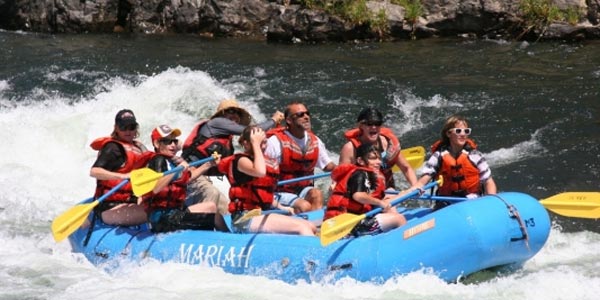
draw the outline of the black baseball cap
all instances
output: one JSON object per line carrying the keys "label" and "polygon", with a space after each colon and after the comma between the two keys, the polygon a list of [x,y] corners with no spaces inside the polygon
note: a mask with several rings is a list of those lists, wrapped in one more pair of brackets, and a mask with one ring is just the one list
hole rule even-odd
{"label": "black baseball cap", "polygon": [[362,110],[359,114],[357,118],[357,122],[374,122],[383,123],[383,117],[382,113],[378,110],[372,107],[367,107]]}
{"label": "black baseball cap", "polygon": [[136,120],[134,113],[129,109],[121,109],[116,115],[115,120],[115,124],[120,128],[126,127],[130,125],[134,125],[138,126],[139,125]]}

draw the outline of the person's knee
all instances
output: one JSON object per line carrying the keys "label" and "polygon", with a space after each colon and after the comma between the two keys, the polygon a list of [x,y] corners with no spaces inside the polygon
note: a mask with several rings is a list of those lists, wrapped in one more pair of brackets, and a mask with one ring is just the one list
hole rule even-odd
{"label": "person's knee", "polygon": [[312,207],[311,203],[304,199],[297,199],[293,206],[296,213],[306,212],[311,210],[312,208]]}
{"label": "person's knee", "polygon": [[321,208],[323,204],[323,194],[321,190],[317,188],[312,188],[307,194],[306,199],[311,205],[311,210],[315,210]]}
{"label": "person's knee", "polygon": [[313,189],[309,190],[306,196],[307,199],[318,201],[321,201],[323,197],[322,191],[320,189],[316,188],[311,188]]}
{"label": "person's knee", "polygon": [[397,221],[397,225],[398,227],[402,226],[407,223],[407,221],[405,217],[401,214],[398,214]]}
{"label": "person's knee", "polygon": [[205,207],[205,211],[210,212],[216,212],[217,210],[217,205],[213,202],[206,202],[204,203]]}
{"label": "person's knee", "polygon": [[315,234],[315,230],[313,230],[310,226],[306,226],[303,224],[298,224],[297,227],[297,232],[299,235],[312,236]]}

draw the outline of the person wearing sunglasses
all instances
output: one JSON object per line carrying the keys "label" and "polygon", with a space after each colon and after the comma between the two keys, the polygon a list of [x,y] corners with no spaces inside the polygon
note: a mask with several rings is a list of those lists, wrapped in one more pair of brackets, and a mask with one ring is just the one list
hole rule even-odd
{"label": "person wearing sunglasses", "polygon": [[[188,163],[205,158],[210,156],[216,152],[223,158],[227,157],[233,154],[234,150],[233,143],[233,135],[239,136],[252,120],[250,113],[239,105],[235,99],[226,99],[221,101],[216,111],[211,118],[202,120],[195,125],[183,144],[182,156]],[[200,176],[190,184],[190,192],[188,202],[189,205],[200,202],[209,201],[216,203],[219,212],[223,214],[227,213],[229,199],[218,190],[213,184],[209,176],[224,176],[216,167],[212,167],[205,174]],[[277,110],[270,118],[257,125],[265,131],[276,126],[283,120],[283,113]]]}
{"label": "person wearing sunglasses", "polygon": [[[441,139],[435,142],[431,147],[431,154],[422,170],[423,174],[419,181],[420,184],[426,184],[432,179],[436,180],[439,176],[443,176],[443,185],[437,188],[437,195],[466,197],[470,199],[475,198],[483,194],[496,194],[497,188],[488,164],[483,155],[478,149],[474,141],[467,137],[473,132],[464,116],[457,115],[453,115],[446,120],[441,130]],[[434,205],[434,209],[440,209],[450,204],[450,202],[436,201]]]}
{"label": "person wearing sunglasses", "polygon": [[[288,104],[284,113],[287,126],[274,129],[268,132],[270,136],[267,143],[266,155],[275,158],[279,162],[280,174],[280,180],[285,180],[314,175],[315,167],[327,171],[333,170],[336,166],[329,156],[324,144],[311,130],[311,120],[310,113],[304,104],[299,102],[293,102]],[[320,209],[323,205],[323,196],[322,191],[314,186],[313,180],[305,180],[291,183],[277,187],[276,200],[287,207],[293,207],[296,213]]]}
{"label": "person wearing sunglasses", "polygon": [[196,168],[190,167],[186,161],[175,155],[181,149],[178,138],[181,133],[180,129],[173,129],[167,125],[160,125],[152,131],[151,138],[155,153],[148,163],[147,167],[157,172],[162,173],[179,166],[183,167],[183,171],[163,176],[158,180],[152,191],[142,197],[153,232],[167,232],[180,229],[209,230],[217,229],[223,231],[227,230],[222,216],[218,213],[216,204],[212,202],[200,202],[187,207],[185,203],[188,183],[216,165],[220,159],[219,157]]}
{"label": "person wearing sunglasses", "polygon": [[315,225],[306,220],[276,213],[256,216],[243,221],[242,217],[248,212],[255,209],[268,210],[275,208],[287,209],[274,201],[274,191],[277,184],[279,172],[279,167],[276,160],[264,155],[267,142],[265,131],[255,125],[251,125],[240,135],[239,142],[245,151],[233,155],[222,160],[217,167],[226,174],[231,185],[229,192],[230,199],[229,212],[231,213],[235,232],[240,233],[256,232],[295,234],[313,236],[317,230]]}
{"label": "person wearing sunglasses", "polygon": [[419,187],[416,174],[415,172],[401,152],[401,146],[399,140],[390,128],[383,126],[383,116],[381,112],[375,108],[371,107],[367,107],[361,110],[357,118],[357,126],[345,132],[344,135],[348,142],[341,147],[339,165],[348,163],[354,164],[356,160],[356,149],[363,144],[372,144],[380,151],[382,159],[381,168],[386,180],[386,188],[395,188],[395,183],[392,170],[393,166],[398,166],[409,184],[413,187]]}
{"label": "person wearing sunglasses", "polygon": [[[94,198],[98,198],[105,194],[124,180],[128,179],[131,171],[143,167],[153,154],[140,142],[135,139],[139,136],[138,125],[134,113],[128,109],[122,109],[116,115],[112,134],[108,137],[99,138],[93,141],[90,146],[99,153],[90,171],[90,176],[97,179],[97,183]],[[144,208],[138,204],[138,199],[134,194],[130,183],[128,183],[108,197],[95,208],[94,221],[98,215],[106,224],[130,226],[145,223],[147,219]]]}

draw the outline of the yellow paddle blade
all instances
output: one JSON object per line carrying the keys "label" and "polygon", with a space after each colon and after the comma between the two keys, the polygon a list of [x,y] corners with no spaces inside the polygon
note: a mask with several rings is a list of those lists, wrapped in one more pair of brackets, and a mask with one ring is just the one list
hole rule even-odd
{"label": "yellow paddle blade", "polygon": [[597,219],[600,218],[600,192],[566,192],[564,193],[558,194],[546,199],[541,200],[540,203],[547,209],[559,215],[568,217],[585,218]]}
{"label": "yellow paddle blade", "polygon": [[320,235],[320,241],[322,246],[326,246],[335,241],[340,239],[349,234],[356,225],[362,220],[366,218],[366,214],[358,215],[359,216],[349,213],[345,213],[334,217],[330,219],[324,220],[321,226]]}
{"label": "yellow paddle blade", "polygon": [[247,212],[242,216],[236,220],[235,220],[234,224],[239,224],[249,220],[262,214],[262,212],[260,208],[256,208],[258,209],[254,209]]}
{"label": "yellow paddle blade", "polygon": [[90,203],[76,205],[64,213],[60,215],[54,219],[51,225],[51,230],[54,238],[56,242],[60,242],[71,234],[76,230],[83,224],[94,207],[98,205],[100,201],[96,200]]}
{"label": "yellow paddle blade", "polygon": [[[413,147],[401,150],[402,155],[404,156],[413,169],[417,169],[421,167],[424,162],[426,152],[424,147],[420,146],[415,146],[417,147]],[[400,170],[398,166],[394,165],[392,169],[393,172],[399,172]]]}
{"label": "yellow paddle blade", "polygon": [[153,190],[157,183],[157,180],[163,177],[163,173],[159,173],[149,168],[142,168],[134,170],[130,173],[130,179],[133,191],[136,196],[141,196]]}

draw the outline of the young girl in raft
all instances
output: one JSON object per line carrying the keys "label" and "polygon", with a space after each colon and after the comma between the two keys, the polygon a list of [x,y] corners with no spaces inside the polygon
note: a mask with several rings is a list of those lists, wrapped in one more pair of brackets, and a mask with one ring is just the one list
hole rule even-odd
{"label": "young girl in raft", "polygon": [[229,197],[231,201],[229,205],[229,211],[232,215],[234,226],[234,231],[240,233],[255,232],[276,233],[297,234],[311,236],[315,234],[316,228],[313,224],[303,219],[275,213],[257,216],[245,220],[240,218],[247,212],[254,209],[270,210],[274,203],[274,193],[279,173],[277,161],[264,156],[267,141],[265,132],[260,128],[253,125],[245,128],[239,139],[240,145],[244,148],[244,152],[235,154],[222,160],[218,165],[219,171],[227,175],[230,184]]}

